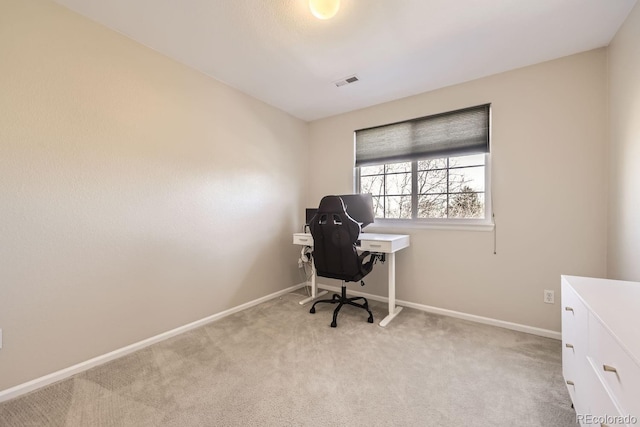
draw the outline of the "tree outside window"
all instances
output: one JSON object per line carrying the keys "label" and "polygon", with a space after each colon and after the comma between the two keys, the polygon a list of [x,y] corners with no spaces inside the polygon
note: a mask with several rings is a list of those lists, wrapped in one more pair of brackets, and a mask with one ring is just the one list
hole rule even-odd
{"label": "tree outside window", "polygon": [[485,219],[485,154],[429,159],[360,167],[357,171],[360,193],[372,193],[376,218],[411,219],[443,219],[448,218],[471,219]]}

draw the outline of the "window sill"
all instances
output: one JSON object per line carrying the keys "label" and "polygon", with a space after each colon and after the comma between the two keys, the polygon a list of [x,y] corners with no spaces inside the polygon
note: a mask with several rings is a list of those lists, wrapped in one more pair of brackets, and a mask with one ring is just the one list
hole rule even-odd
{"label": "window sill", "polygon": [[363,232],[375,232],[376,230],[389,229],[424,229],[443,230],[468,231],[489,232],[494,230],[495,224],[491,222],[479,222],[457,221],[438,222],[428,221],[424,221],[377,219],[374,223],[367,226]]}

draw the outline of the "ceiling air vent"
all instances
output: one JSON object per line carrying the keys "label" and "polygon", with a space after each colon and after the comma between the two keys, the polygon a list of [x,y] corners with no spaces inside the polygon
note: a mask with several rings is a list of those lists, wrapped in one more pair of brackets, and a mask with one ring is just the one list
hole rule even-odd
{"label": "ceiling air vent", "polygon": [[352,76],[347,77],[334,82],[337,88],[345,85],[354,83],[358,81],[359,81],[359,79],[356,75],[352,75]]}

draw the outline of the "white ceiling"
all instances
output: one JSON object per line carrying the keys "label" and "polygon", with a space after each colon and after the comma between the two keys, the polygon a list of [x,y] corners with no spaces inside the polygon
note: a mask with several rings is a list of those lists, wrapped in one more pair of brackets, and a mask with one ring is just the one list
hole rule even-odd
{"label": "white ceiling", "polygon": [[[309,11],[306,0],[55,0],[60,3],[141,43],[299,118],[310,121],[532,64],[608,45],[637,0],[343,0],[336,18],[324,21],[314,18]],[[361,81],[338,88],[332,82],[356,73]]]}

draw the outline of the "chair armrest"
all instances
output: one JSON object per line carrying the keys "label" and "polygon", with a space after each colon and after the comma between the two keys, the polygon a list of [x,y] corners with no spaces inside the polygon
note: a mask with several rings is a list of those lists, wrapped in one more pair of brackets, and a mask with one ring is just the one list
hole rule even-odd
{"label": "chair armrest", "polygon": [[[373,255],[368,251],[363,251],[358,257],[360,269],[361,274],[364,276],[366,275],[372,270],[376,257]],[[365,258],[370,255],[370,257],[369,261],[365,262]]]}

